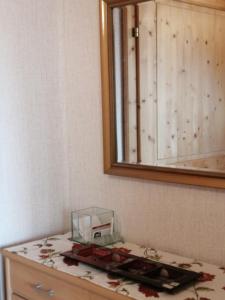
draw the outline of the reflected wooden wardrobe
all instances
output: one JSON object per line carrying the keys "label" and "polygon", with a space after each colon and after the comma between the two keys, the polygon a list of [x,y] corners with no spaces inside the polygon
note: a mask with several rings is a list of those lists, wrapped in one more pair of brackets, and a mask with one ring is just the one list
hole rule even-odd
{"label": "reflected wooden wardrobe", "polygon": [[152,1],[103,1],[101,2],[101,36],[104,138],[105,172],[112,174],[201,185],[224,187],[225,167],[225,42],[225,1],[193,1],[158,0]]}

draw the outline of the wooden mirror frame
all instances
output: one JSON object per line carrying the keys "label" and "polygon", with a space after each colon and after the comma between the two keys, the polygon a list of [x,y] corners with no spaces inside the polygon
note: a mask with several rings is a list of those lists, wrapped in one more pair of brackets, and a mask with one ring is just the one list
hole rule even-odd
{"label": "wooden mirror frame", "polygon": [[[112,175],[131,177],[149,180],[153,180],[165,182],[184,184],[220,188],[225,188],[225,174],[210,172],[180,169],[174,169],[167,167],[161,167],[149,166],[121,163],[116,162],[115,128],[114,105],[113,72],[112,70],[113,66],[112,41],[112,30],[111,9],[115,7],[149,1],[150,0],[100,0],[100,21],[101,55],[102,94],[103,116],[103,135],[104,157],[104,173]],[[225,11],[225,0],[176,0],[176,1],[185,3],[198,5],[204,7],[212,8]]]}

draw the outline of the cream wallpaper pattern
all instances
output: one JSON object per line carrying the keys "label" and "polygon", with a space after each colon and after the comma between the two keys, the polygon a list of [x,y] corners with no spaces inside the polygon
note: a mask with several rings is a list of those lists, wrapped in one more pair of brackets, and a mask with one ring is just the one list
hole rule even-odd
{"label": "cream wallpaper pattern", "polygon": [[[115,209],[120,221],[123,234],[127,240],[137,243],[146,244],[182,255],[194,257],[218,264],[225,264],[224,248],[225,234],[225,191],[212,189],[143,181],[134,179],[114,177],[102,174],[102,135],[100,70],[98,1],[89,0],[76,5],[77,1],[66,1],[71,19],[67,18],[66,25],[67,39],[64,45],[67,45],[66,54],[68,61],[66,68],[67,127],[69,162],[69,188],[71,207],[76,208],[81,208],[94,205]],[[77,22],[82,25],[82,35],[80,28],[76,26]]]}
{"label": "cream wallpaper pattern", "polygon": [[224,247],[225,225],[225,191],[152,182],[103,175],[101,96],[99,38],[99,0],[0,0],[0,144],[0,218],[1,222],[0,237],[0,247],[48,234],[69,229],[70,210],[87,207],[92,205],[115,209],[125,238],[132,242],[153,246],[163,250],[220,264],[225,264]]}

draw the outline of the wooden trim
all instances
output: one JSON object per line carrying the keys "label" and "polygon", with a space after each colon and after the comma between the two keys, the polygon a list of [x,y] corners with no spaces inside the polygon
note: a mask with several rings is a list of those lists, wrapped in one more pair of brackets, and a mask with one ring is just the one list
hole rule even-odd
{"label": "wooden trim", "polygon": [[155,1],[153,0],[102,0],[100,1],[105,1],[110,7],[121,6],[136,4],[138,3],[150,1]]}
{"label": "wooden trim", "polygon": [[203,6],[209,8],[217,9],[220,10],[225,10],[225,0],[175,0],[178,2],[183,2],[189,4],[191,4],[199,6]]}
{"label": "wooden trim", "polygon": [[[178,3],[181,2],[191,4],[203,7],[211,8],[221,10],[225,10],[225,0],[174,0],[178,2]],[[150,1],[155,1],[153,0],[101,0],[99,1],[104,1],[106,4],[112,7],[116,6],[120,6],[136,4],[138,3]]]}
{"label": "wooden trim", "polygon": [[[136,128],[137,148],[137,163],[141,163],[141,113],[140,108],[141,110],[140,95],[140,48],[139,37],[135,37],[135,48],[136,72]],[[139,28],[139,9],[138,5],[135,5],[134,10],[135,8],[135,27],[138,28]]]}
{"label": "wooden trim", "polygon": [[127,20],[127,8],[123,6],[122,11],[122,51],[123,63],[122,61],[123,69],[123,125],[124,131],[123,130],[124,147],[124,157],[125,161],[128,161],[129,155],[129,118],[128,109],[129,105],[128,92],[128,34],[128,30],[127,25],[128,27]]}
{"label": "wooden trim", "polygon": [[[60,271],[58,270],[53,269],[25,258],[18,255],[12,253],[6,250],[1,251],[3,254],[9,262],[10,264],[10,260],[19,263],[23,264],[25,266],[35,269],[60,280],[62,280],[67,283],[77,286],[95,295],[95,294],[103,297],[104,298],[111,300],[128,300],[128,297],[125,296],[114,292],[88,281]],[[10,298],[6,300],[13,300]]]}
{"label": "wooden trim", "polygon": [[10,261],[6,256],[5,263],[5,273],[4,271],[5,276],[5,280],[6,294],[6,299],[8,300],[12,300],[12,294],[13,292],[11,286],[11,276],[10,265]]}
{"label": "wooden trim", "polygon": [[115,66],[114,59],[114,55],[113,51],[114,47],[113,30],[113,18],[111,13],[111,9],[112,8],[108,7],[107,12],[108,13],[107,20],[108,42],[108,63],[109,69],[108,67],[109,81],[109,99],[110,115],[109,120],[110,124],[110,131],[111,135],[110,137],[111,141],[110,154],[113,161],[117,161],[117,149],[116,128],[116,107],[114,99],[115,99],[115,78],[114,73],[115,75],[114,64]]}
{"label": "wooden trim", "polygon": [[147,180],[150,180],[171,183],[182,184],[198,186],[225,189],[225,178],[205,176],[196,174],[187,174],[176,171],[174,172],[162,170],[158,170],[159,168],[155,167],[154,170],[150,167],[139,166],[125,165],[121,164],[120,166],[115,164],[105,173],[109,175],[122,176]]}
{"label": "wooden trim", "polygon": [[13,294],[12,296],[12,300],[26,300],[26,299],[16,294]]}
{"label": "wooden trim", "polygon": [[103,118],[103,126],[104,160],[104,169],[106,170],[110,169],[111,165],[111,146],[112,141],[110,131],[111,133],[110,127],[111,109],[110,105],[110,101],[109,89],[110,91],[109,82],[109,65],[108,34],[108,14],[107,12],[108,8],[105,1],[100,1],[100,27],[101,35],[100,40],[101,46],[100,44],[101,52],[101,69],[102,83],[103,81],[102,88],[102,95],[103,99],[106,99],[102,102]]}
{"label": "wooden trim", "polygon": [[[135,165],[117,164],[115,157],[115,145],[114,114],[113,105],[114,101],[113,90],[113,70],[112,47],[112,39],[108,38],[111,36],[111,8],[115,6],[119,6],[127,4],[133,4],[146,1],[130,0],[100,0],[101,48],[101,59],[102,81],[102,91],[103,123],[103,134],[104,156],[104,170],[105,174],[130,177],[148,180],[164,181],[164,182],[184,184],[217,188],[225,188],[225,175],[220,173],[203,172],[181,169],[176,169],[160,167],[154,167]],[[225,10],[225,0],[216,0],[212,3],[212,0],[180,0],[176,2],[183,2],[191,4],[201,5],[207,7]]]}

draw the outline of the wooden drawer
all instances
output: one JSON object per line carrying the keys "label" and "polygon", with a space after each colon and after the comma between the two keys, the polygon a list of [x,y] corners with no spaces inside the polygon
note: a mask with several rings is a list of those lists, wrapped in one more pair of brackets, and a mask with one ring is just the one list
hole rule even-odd
{"label": "wooden drawer", "polygon": [[[15,293],[21,296],[30,300],[41,300],[45,299],[60,300],[91,300],[88,292],[74,285],[69,284],[59,279],[52,276],[48,275],[43,272],[16,262],[11,262],[11,285],[13,293]],[[13,297],[17,300],[18,298]]]}
{"label": "wooden drawer", "polygon": [[95,294],[92,293],[90,297],[90,300],[110,300],[106,298],[99,295]]}
{"label": "wooden drawer", "polygon": [[25,300],[25,299],[15,294],[12,295],[12,300]]}

